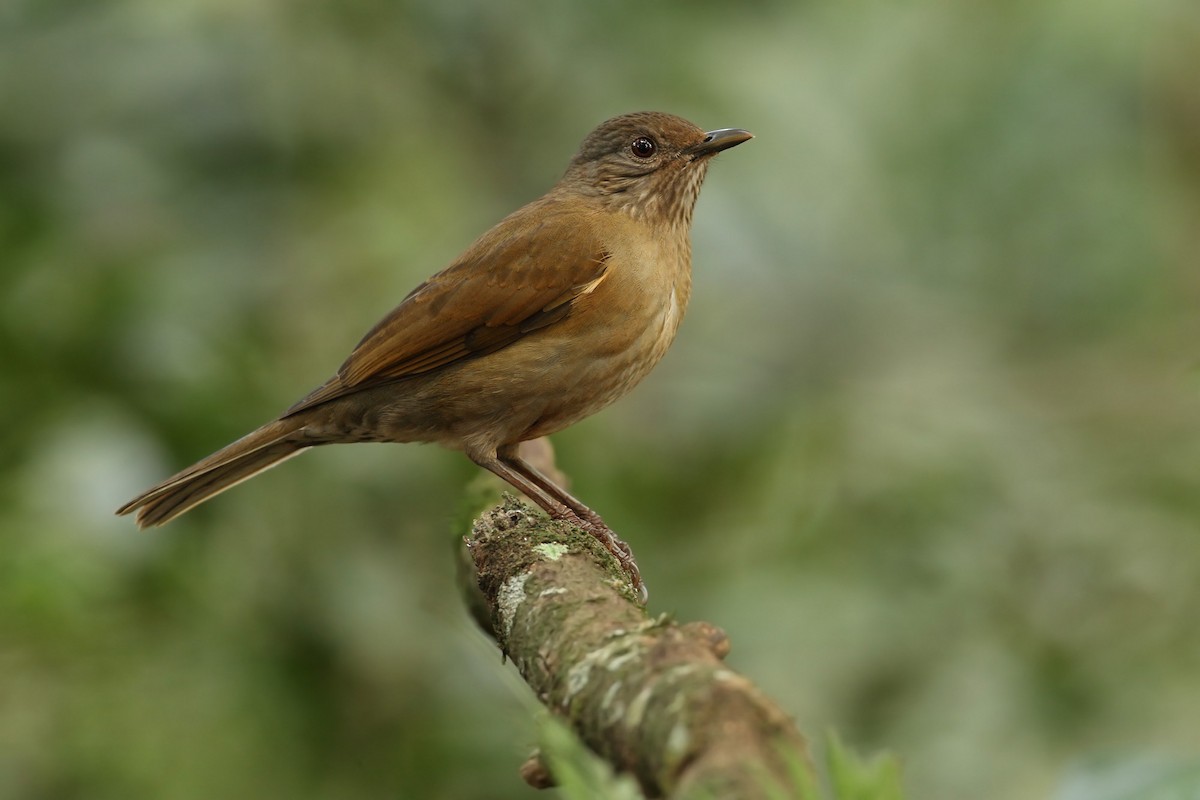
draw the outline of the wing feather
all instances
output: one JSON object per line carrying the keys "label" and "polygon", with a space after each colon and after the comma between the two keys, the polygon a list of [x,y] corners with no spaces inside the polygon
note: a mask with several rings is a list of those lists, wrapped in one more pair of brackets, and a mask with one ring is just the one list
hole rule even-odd
{"label": "wing feather", "polygon": [[287,411],[289,415],[369,387],[428,372],[507,347],[524,336],[567,318],[576,300],[592,291],[606,277],[609,254],[582,219],[576,207],[566,210],[544,199],[520,210],[483,235],[464,255],[448,268],[428,279],[370,330],[340,368],[336,376]]}

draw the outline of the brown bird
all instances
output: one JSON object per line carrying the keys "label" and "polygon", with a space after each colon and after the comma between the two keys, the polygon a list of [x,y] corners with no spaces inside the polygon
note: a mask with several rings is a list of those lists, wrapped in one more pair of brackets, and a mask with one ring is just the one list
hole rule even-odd
{"label": "brown bird", "polygon": [[516,488],[557,519],[567,520],[595,534],[622,563],[638,591],[645,592],[629,549],[593,511],[519,457],[518,444],[567,428],[626,394],[655,366],[672,342],[692,291],[690,230],[694,206],[712,155],[753,138],[743,129],[702,130],[689,122],[666,113],[642,112],[609,119],[587,136],[557,185],[483,234],[458,260],[417,287],[364,337],[333,377],[279,417],[129,501],[117,514],[136,512],[139,527],[161,525],[215,495],[314,445],[360,442],[435,442],[460,451]]}

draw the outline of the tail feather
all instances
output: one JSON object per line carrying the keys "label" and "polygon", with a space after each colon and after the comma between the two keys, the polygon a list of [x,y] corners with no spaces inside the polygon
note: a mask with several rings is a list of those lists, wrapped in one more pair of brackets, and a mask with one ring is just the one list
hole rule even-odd
{"label": "tail feather", "polygon": [[119,516],[137,511],[136,522],[140,528],[162,525],[216,495],[301,452],[313,443],[296,436],[303,424],[293,418],[269,423],[141,494],[116,511]]}

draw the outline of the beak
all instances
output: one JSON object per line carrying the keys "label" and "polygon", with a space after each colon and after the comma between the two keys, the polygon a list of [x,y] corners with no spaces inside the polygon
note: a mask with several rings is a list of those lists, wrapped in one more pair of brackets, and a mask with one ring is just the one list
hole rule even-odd
{"label": "beak", "polygon": [[702,141],[688,149],[693,159],[709,156],[730,148],[747,141],[753,138],[753,134],[745,130],[736,128],[728,128],[710,131],[706,133]]}

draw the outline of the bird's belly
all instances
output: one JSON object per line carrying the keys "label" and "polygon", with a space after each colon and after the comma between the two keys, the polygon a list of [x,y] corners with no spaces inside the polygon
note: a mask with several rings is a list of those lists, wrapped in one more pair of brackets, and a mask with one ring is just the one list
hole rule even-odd
{"label": "bird's belly", "polygon": [[559,431],[599,411],[625,395],[644,379],[665,354],[675,336],[681,317],[681,309],[672,290],[668,302],[654,310],[641,325],[629,319],[610,337],[595,336],[562,343],[564,357],[561,369],[552,382],[557,385],[557,392],[547,397],[542,413],[522,435],[522,439],[534,438]]}

